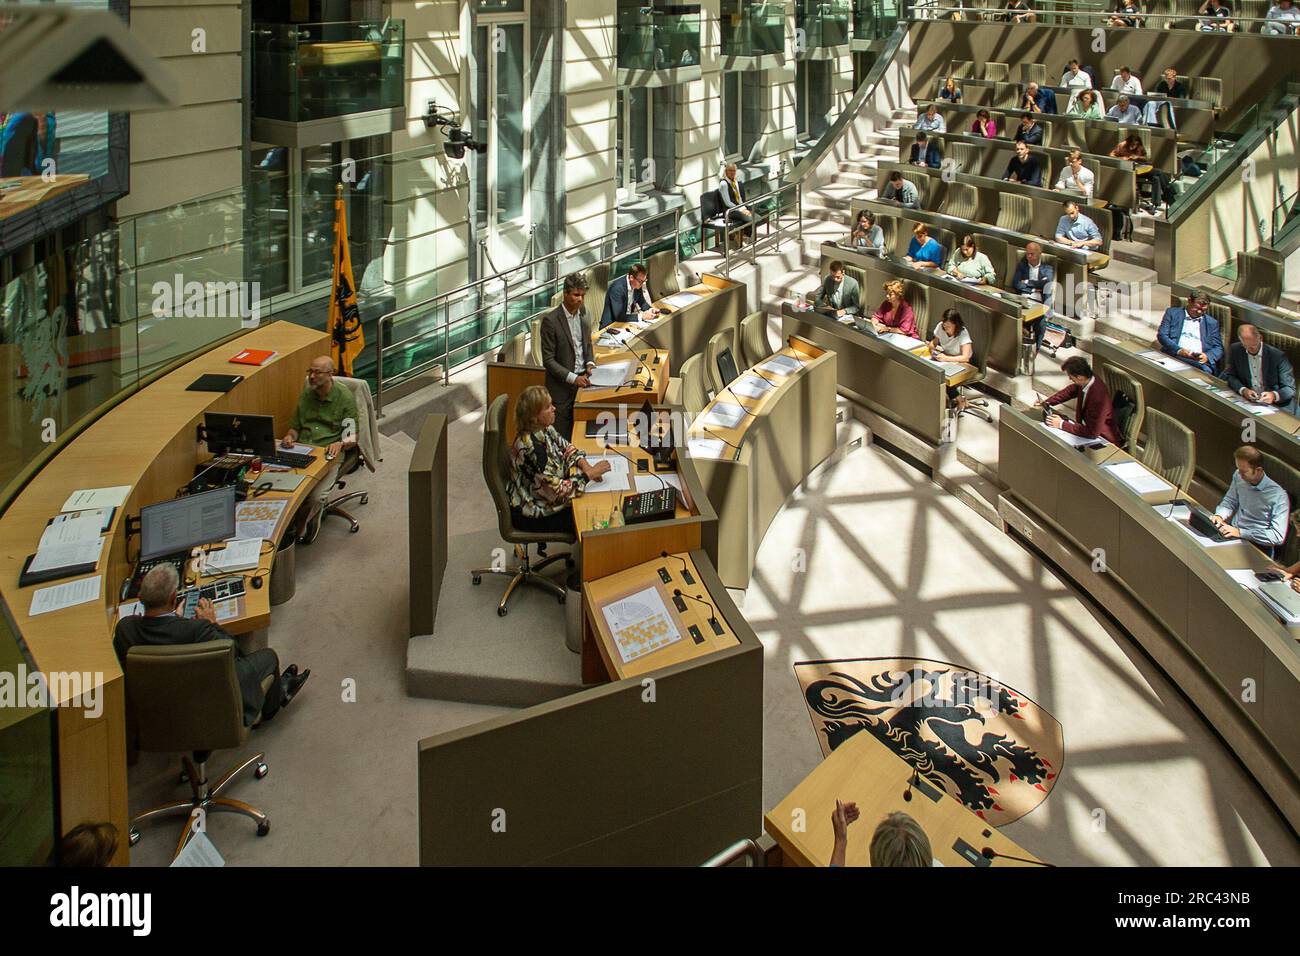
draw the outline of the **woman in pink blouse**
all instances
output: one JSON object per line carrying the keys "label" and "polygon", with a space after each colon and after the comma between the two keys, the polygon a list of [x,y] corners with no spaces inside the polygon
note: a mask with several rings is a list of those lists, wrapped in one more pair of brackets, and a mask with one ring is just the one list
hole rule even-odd
{"label": "woman in pink blouse", "polygon": [[903,282],[894,279],[884,284],[885,300],[871,318],[876,333],[896,332],[919,339],[913,310],[904,297],[905,288]]}
{"label": "woman in pink blouse", "polygon": [[977,113],[970,131],[972,134],[992,139],[997,137],[996,126],[987,109],[980,109]]}

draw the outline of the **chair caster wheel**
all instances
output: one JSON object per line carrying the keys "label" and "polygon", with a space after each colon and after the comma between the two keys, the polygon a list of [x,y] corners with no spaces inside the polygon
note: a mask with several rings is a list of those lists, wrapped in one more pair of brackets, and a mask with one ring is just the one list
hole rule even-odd
{"label": "chair caster wheel", "polygon": [[258,837],[265,837],[270,831],[270,823],[268,819],[258,824],[256,833]]}
{"label": "chair caster wheel", "polygon": [[557,596],[558,603],[562,605],[566,603],[566,597],[563,593]]}
{"label": "chair caster wheel", "polygon": [[361,526],[357,525],[359,526],[354,526],[349,529],[351,533],[355,534],[359,532]]}
{"label": "chair caster wheel", "polygon": [[472,585],[476,586],[481,584],[481,576],[477,575],[472,575],[471,580]]}
{"label": "chair caster wheel", "polygon": [[362,505],[368,504],[368,493],[359,499],[359,503]]}
{"label": "chair caster wheel", "polygon": [[508,609],[504,607],[498,607],[497,612],[499,617],[503,617],[507,615]]}
{"label": "chair caster wheel", "polygon": [[269,772],[269,766],[264,762],[260,762],[255,769],[255,775],[256,779],[263,779]]}
{"label": "chair caster wheel", "polygon": [[140,831],[134,827],[129,828],[129,846],[135,846],[140,841],[141,837]]}

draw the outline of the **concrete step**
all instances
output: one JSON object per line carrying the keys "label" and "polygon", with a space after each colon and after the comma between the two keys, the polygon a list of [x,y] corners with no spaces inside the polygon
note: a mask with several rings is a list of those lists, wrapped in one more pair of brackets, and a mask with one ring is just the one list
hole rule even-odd
{"label": "concrete step", "polygon": [[804,194],[804,208],[823,208],[848,210],[852,201],[864,197],[871,186],[862,184],[831,183]]}
{"label": "concrete step", "polygon": [[820,269],[816,264],[801,266],[773,276],[768,282],[767,289],[770,296],[777,301],[768,303],[770,312],[773,305],[779,313],[781,303],[802,295],[815,288],[820,277]]}
{"label": "concrete step", "polygon": [[1155,272],[1155,252],[1154,245],[1150,242],[1138,242],[1135,230],[1134,241],[1111,241],[1110,254],[1113,260],[1142,267]]}
{"label": "concrete step", "polygon": [[876,188],[876,175],[874,171],[845,171],[841,170],[830,177],[829,184],[853,186],[860,190],[867,190]]}

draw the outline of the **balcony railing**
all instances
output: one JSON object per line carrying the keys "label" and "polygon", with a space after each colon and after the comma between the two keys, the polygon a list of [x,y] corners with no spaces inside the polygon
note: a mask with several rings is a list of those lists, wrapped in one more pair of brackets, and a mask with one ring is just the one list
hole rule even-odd
{"label": "balcony railing", "polygon": [[814,49],[847,45],[849,41],[849,30],[853,12],[849,0],[800,0],[796,9],[797,28],[802,30],[804,49]]}
{"label": "balcony railing", "polygon": [[697,7],[690,13],[656,10],[648,6],[620,6],[618,17],[618,68],[633,70],[668,70],[700,65],[700,33],[701,19]]}
{"label": "balcony railing", "polygon": [[900,18],[900,0],[855,0],[853,15],[853,40],[872,41],[883,40],[892,34]]}
{"label": "balcony railing", "polygon": [[748,3],[743,0],[724,0],[721,6],[721,27],[722,55],[727,56],[748,56],[753,57],[783,53],[785,46],[785,12],[783,4],[775,2]]}
{"label": "balcony railing", "polygon": [[292,24],[259,23],[253,27],[253,113],[258,118],[296,123],[400,107],[404,105],[404,21],[392,19],[384,21],[369,21]]}

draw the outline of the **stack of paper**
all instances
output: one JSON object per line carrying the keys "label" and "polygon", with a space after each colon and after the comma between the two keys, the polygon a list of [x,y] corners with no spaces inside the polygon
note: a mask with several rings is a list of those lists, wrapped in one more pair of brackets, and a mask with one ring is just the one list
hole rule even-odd
{"label": "stack of paper", "polygon": [[883,333],[878,336],[879,340],[896,347],[910,351],[917,348],[922,344],[920,340],[900,333],[892,332]]}
{"label": "stack of paper", "polygon": [[801,363],[790,356],[776,355],[759,367],[761,370],[770,372],[774,374],[789,375],[801,368]]}
{"label": "stack of paper", "polygon": [[594,465],[603,461],[610,463],[610,470],[598,480],[589,482],[586,486],[585,493],[624,491],[629,490],[629,462],[620,455],[587,456],[588,465]]}
{"label": "stack of paper", "polygon": [[122,505],[131,491],[131,486],[116,486],[112,487],[79,490],[72,493],[62,506],[61,511],[66,512],[93,509],[111,509]]}
{"label": "stack of paper", "polygon": [[1139,495],[1160,493],[1168,496],[1175,490],[1174,486],[1150,471],[1137,461],[1131,460],[1106,465],[1102,467]]}
{"label": "stack of paper", "polygon": [[259,562],[262,543],[261,537],[228,539],[224,549],[211,551],[207,554],[205,572],[209,574],[218,573],[228,573],[256,568]]}
{"label": "stack of paper", "polygon": [[275,531],[288,504],[288,499],[269,499],[258,498],[244,501],[236,504],[236,538],[259,539],[274,539]]}
{"label": "stack of paper", "polygon": [[1054,437],[1073,447],[1080,447],[1098,442],[1104,442],[1104,439],[1081,436],[1077,436],[1063,430],[1050,427],[1045,423],[1039,423],[1041,427]]}
{"label": "stack of paper", "polygon": [[102,575],[95,576],[39,589],[33,592],[29,615],[34,616],[63,609],[69,607],[98,600],[101,592]]}
{"label": "stack of paper", "polygon": [[703,423],[714,427],[729,428],[735,428],[748,416],[745,409],[738,405],[716,403],[702,418]]}
{"label": "stack of paper", "polygon": [[747,373],[731,383],[731,390],[738,395],[750,398],[760,398],[768,391],[777,386],[757,375]]}
{"label": "stack of paper", "polygon": [[95,540],[107,529],[106,524],[111,521],[112,509],[94,509],[61,514],[52,519],[43,532],[38,546],[41,550],[54,546]]}
{"label": "stack of paper", "polygon": [[590,379],[593,387],[612,387],[620,385],[627,381],[633,363],[629,361],[599,365],[590,372]]}
{"label": "stack of paper", "polygon": [[688,453],[692,458],[713,459],[721,459],[735,452],[722,441],[717,439],[692,438],[688,441],[687,448]]}
{"label": "stack of paper", "polygon": [[27,569],[29,573],[34,574],[68,568],[97,565],[102,554],[105,538],[97,536],[91,539],[59,544],[53,544],[38,548]]}
{"label": "stack of paper", "polygon": [[1184,372],[1190,370],[1192,366],[1177,358],[1155,350],[1150,350],[1138,353],[1139,356],[1172,372]]}
{"label": "stack of paper", "polygon": [[699,294],[691,292],[680,292],[663,300],[663,304],[668,307],[674,309],[680,309],[697,301],[702,297]]}

